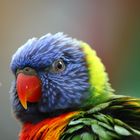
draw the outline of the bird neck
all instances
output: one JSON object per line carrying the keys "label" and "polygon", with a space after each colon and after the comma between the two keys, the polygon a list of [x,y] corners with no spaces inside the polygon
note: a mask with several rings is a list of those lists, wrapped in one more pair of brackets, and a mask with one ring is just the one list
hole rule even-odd
{"label": "bird neck", "polygon": [[37,140],[39,139],[44,140],[48,139],[46,140],[59,140],[60,136],[64,131],[67,125],[72,118],[80,113],[81,112],[74,111],[76,112],[71,112],[63,114],[53,118],[49,118],[45,119],[42,121],[36,124],[28,123],[24,123],[22,129],[20,133],[20,137],[19,140],[30,140],[32,139]]}
{"label": "bird neck", "polygon": [[112,88],[110,83],[109,82],[108,74],[106,72],[105,67],[102,62],[100,58],[97,55],[95,50],[91,49],[91,47],[87,44],[83,42],[80,43],[81,48],[83,51],[85,55],[85,59],[87,63],[88,74],[90,87],[89,86],[89,91],[88,91],[90,94],[86,101],[84,102],[87,102],[83,105],[89,106],[87,105],[91,105],[93,106],[101,103],[106,101],[112,97],[114,90]]}

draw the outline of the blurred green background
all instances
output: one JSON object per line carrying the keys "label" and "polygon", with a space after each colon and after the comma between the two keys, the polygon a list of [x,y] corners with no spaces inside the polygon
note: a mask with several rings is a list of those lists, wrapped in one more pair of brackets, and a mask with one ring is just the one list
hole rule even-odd
{"label": "blurred green background", "polygon": [[116,93],[119,94],[131,95],[136,97],[140,97],[140,0],[105,0],[107,1],[99,0],[27,0],[4,0],[0,0],[0,140],[13,140],[18,139],[18,134],[20,125],[14,118],[11,112],[9,95],[9,91],[11,83],[13,77],[9,69],[9,65],[12,55],[16,50],[20,46],[27,41],[27,39],[34,37],[39,37],[49,32],[54,33],[61,31],[68,34],[73,37],[83,40],[90,44],[97,52],[102,59],[110,76],[110,80],[114,89],[116,89]]}

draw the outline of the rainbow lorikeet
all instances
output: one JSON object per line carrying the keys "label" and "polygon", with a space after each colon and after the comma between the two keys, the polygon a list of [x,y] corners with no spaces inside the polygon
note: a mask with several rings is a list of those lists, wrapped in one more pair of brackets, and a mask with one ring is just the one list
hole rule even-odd
{"label": "rainbow lorikeet", "polygon": [[140,99],[119,95],[115,95],[113,90],[110,85],[107,73],[105,72],[105,68],[100,59],[96,54],[96,53],[87,43],[73,39],[62,33],[55,34],[48,34],[38,39],[34,38],[29,40],[15,52],[12,58],[11,65],[11,69],[15,77],[15,79],[12,85],[11,96],[12,105],[16,118],[20,120],[22,127],[19,136],[19,140],[95,140],[134,139],[140,139]]}

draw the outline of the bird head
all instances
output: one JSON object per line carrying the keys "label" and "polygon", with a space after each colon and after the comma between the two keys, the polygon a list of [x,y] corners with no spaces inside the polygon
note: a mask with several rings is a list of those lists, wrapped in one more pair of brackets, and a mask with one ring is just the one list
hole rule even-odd
{"label": "bird head", "polygon": [[37,118],[40,119],[48,116],[55,115],[58,113],[72,110],[81,109],[92,104],[93,105],[98,103],[105,99],[112,90],[108,81],[107,74],[105,73],[105,69],[99,58],[97,56],[95,51],[91,49],[89,45],[81,41],[73,39],[62,33],[53,34],[48,34],[38,39],[34,38],[29,40],[22,46],[16,51],[12,58],[11,65],[11,69],[15,77],[11,90],[12,104],[14,111],[17,117],[22,121],[37,121]]}

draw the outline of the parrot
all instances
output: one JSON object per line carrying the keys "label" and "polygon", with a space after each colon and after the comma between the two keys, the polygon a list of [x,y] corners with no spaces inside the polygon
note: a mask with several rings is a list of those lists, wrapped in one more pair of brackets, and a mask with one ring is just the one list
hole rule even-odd
{"label": "parrot", "polygon": [[19,140],[140,140],[140,98],[137,98],[129,96],[116,94],[116,92],[112,87],[109,81],[109,77],[107,73],[104,65],[92,47],[83,41],[70,37],[62,32],[60,32],[53,34],[49,33],[39,38],[34,37],[34,38],[28,40],[25,44],[18,48],[16,52],[13,54],[10,65],[10,68],[14,76],[10,92],[10,98],[12,109],[16,119],[20,122],[21,128],[18,136]]}

